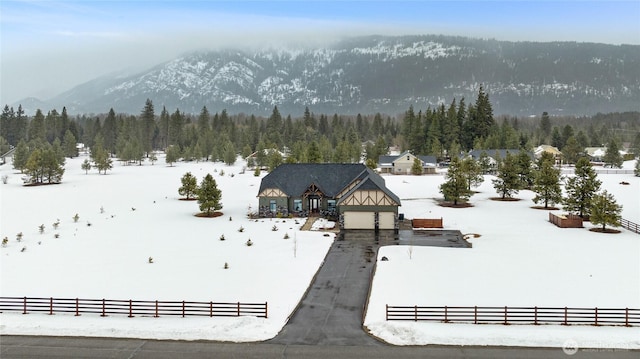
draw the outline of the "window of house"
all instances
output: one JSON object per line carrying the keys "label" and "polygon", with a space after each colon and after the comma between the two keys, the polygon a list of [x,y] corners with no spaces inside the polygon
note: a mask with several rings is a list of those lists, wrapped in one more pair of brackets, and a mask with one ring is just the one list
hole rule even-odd
{"label": "window of house", "polygon": [[276,200],[275,199],[271,199],[269,205],[270,211],[275,212],[277,208]]}
{"label": "window of house", "polygon": [[328,200],[327,201],[327,206],[328,210],[335,210],[336,206],[336,200],[330,200],[332,199]]}
{"label": "window of house", "polygon": [[300,199],[295,199],[293,203],[294,205],[293,204],[294,211],[301,211],[302,209],[302,200]]}

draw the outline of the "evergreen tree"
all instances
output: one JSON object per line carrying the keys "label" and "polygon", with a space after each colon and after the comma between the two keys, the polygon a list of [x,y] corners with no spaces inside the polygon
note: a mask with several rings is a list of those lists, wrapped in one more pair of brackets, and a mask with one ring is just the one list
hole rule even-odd
{"label": "evergreen tree", "polygon": [[117,131],[116,124],[116,117],[115,112],[112,107],[105,118],[101,133],[104,141],[104,148],[111,154],[115,154],[116,152]]}
{"label": "evergreen tree", "polygon": [[222,209],[221,198],[221,191],[217,188],[217,184],[215,180],[211,175],[212,174],[207,174],[203,179],[197,191],[199,208],[203,212],[208,216],[210,216],[212,212],[218,210]]}
{"label": "evergreen tree", "polygon": [[19,170],[22,174],[26,168],[26,164],[30,154],[29,148],[25,140],[21,139],[19,142],[13,155],[13,168]]}
{"label": "evergreen tree", "polygon": [[272,150],[267,157],[267,161],[268,171],[271,172],[283,162],[283,159],[279,151],[276,150]]}
{"label": "evergreen tree", "polygon": [[81,165],[81,167],[84,171],[85,169],[85,174],[88,174],[88,172],[91,168],[91,162],[87,159],[85,159]]}
{"label": "evergreen tree", "polygon": [[422,162],[419,158],[415,157],[412,165],[411,170],[412,175],[422,175],[423,171]]}
{"label": "evergreen tree", "polygon": [[601,193],[596,194],[593,198],[591,204],[591,210],[590,222],[595,225],[602,224],[602,231],[605,231],[607,225],[617,227],[621,225],[621,218],[622,206],[617,204],[614,197],[605,190]]}
{"label": "evergreen tree", "polygon": [[155,129],[156,125],[155,120],[155,115],[153,103],[149,98],[146,101],[140,117],[141,123],[141,142],[143,151],[147,153],[147,156],[153,149],[153,143],[155,135]]}
{"label": "evergreen tree", "polygon": [[541,137],[540,142],[543,143],[548,143],[549,137],[550,136],[552,127],[550,118],[547,112],[546,111],[542,113],[542,114],[540,122],[540,127]]}
{"label": "evergreen tree", "polygon": [[532,169],[532,163],[531,159],[529,155],[525,150],[521,150],[517,156],[516,161],[517,170],[520,183],[521,189],[530,189],[533,185],[534,179],[534,175]]}
{"label": "evergreen tree", "polygon": [[599,191],[601,183],[597,178],[597,175],[591,164],[587,158],[580,158],[575,166],[574,176],[568,177],[566,181],[565,188],[566,196],[563,200],[564,209],[572,213],[576,213],[581,217],[587,217],[590,215],[589,210],[594,195]]}
{"label": "evergreen tree", "polygon": [[567,138],[564,148],[562,150],[563,156],[565,163],[571,164],[575,164],[578,160],[580,155],[583,150],[578,143],[578,142],[573,135]]}
{"label": "evergreen tree", "polygon": [[225,164],[229,165],[233,165],[235,162],[237,158],[237,154],[234,147],[233,143],[229,141],[226,146],[224,154],[224,160]]}
{"label": "evergreen tree", "polygon": [[534,182],[533,189],[536,195],[533,199],[534,203],[544,202],[544,208],[546,208],[562,201],[562,191],[560,185],[560,170],[554,167],[554,161],[553,156],[545,152],[544,152],[538,163],[537,170]]}
{"label": "evergreen tree", "polygon": [[618,144],[616,140],[613,137],[609,142],[603,160],[606,166],[621,168],[623,163],[623,159],[621,153],[620,155]]}
{"label": "evergreen tree", "polygon": [[98,151],[94,157],[94,166],[97,170],[98,168],[98,173],[102,172],[106,175],[107,170],[111,170],[113,168],[113,164],[111,159],[107,151],[103,149],[100,151]]}
{"label": "evergreen tree", "polygon": [[498,168],[497,179],[491,180],[498,194],[500,194],[502,199],[509,198],[518,193],[521,186],[520,180],[518,172],[517,158],[513,155],[512,156],[508,151],[504,159],[504,160],[499,163]]}
{"label": "evergreen tree", "polygon": [[174,145],[171,145],[167,147],[166,152],[165,162],[169,164],[171,168],[172,167],[174,163],[178,161],[180,154],[180,150],[178,146]]}
{"label": "evergreen tree", "polygon": [[473,126],[473,133],[475,138],[487,138],[491,129],[495,124],[492,107],[488,95],[484,90],[482,84],[479,89],[475,105],[475,110],[471,119]]}
{"label": "evergreen tree", "polygon": [[308,163],[321,163],[322,161],[321,152],[320,154],[320,149],[317,142],[316,141],[312,141],[307,148],[307,156]]}
{"label": "evergreen tree", "polygon": [[46,141],[46,131],[44,122],[45,120],[44,116],[41,110],[37,109],[35,115],[30,123],[29,130],[29,140],[37,140]]}
{"label": "evergreen tree", "polygon": [[472,187],[477,187],[484,182],[483,170],[478,162],[471,157],[467,157],[459,161],[461,168],[467,179],[467,187],[470,191]]}
{"label": "evergreen tree", "polygon": [[196,195],[198,190],[198,186],[196,177],[191,174],[191,172],[187,172],[182,176],[181,181],[182,186],[178,189],[178,193],[182,196],[185,196],[187,200],[194,198]]}
{"label": "evergreen tree", "polygon": [[634,168],[634,172],[635,176],[640,177],[640,159],[636,159],[635,167]]}
{"label": "evergreen tree", "polygon": [[77,145],[75,136],[73,134],[70,130],[66,130],[64,137],[63,144],[64,154],[66,157],[73,158],[78,156],[78,151],[76,145]]}
{"label": "evergreen tree", "polygon": [[460,161],[457,157],[452,157],[447,173],[445,175],[445,182],[439,186],[440,192],[443,194],[446,201],[453,201],[454,206],[458,205],[458,202],[468,200],[473,193],[468,188],[468,180],[466,175],[462,169]]}

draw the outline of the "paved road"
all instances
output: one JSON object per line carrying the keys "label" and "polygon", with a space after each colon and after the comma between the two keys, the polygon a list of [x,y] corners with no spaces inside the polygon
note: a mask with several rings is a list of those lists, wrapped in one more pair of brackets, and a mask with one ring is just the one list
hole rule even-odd
{"label": "paved road", "polygon": [[228,358],[243,359],[299,358],[310,359],[366,359],[389,358],[399,359],[446,358],[456,359],[461,358],[508,359],[514,358],[549,359],[631,358],[636,359],[640,356],[639,351],[580,351],[572,356],[568,356],[559,348],[512,348],[490,347],[449,347],[439,346],[417,347],[406,347],[359,345],[348,346],[332,345],[322,346],[260,343],[238,344],[209,342],[159,341],[136,339],[47,337],[0,336],[0,358],[5,359],[78,358],[143,359],[147,358],[162,359],[175,359],[207,358],[224,359]]}

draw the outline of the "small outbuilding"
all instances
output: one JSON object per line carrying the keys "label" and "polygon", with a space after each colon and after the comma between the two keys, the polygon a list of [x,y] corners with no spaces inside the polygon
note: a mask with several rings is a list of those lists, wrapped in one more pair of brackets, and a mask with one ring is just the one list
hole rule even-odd
{"label": "small outbuilding", "polygon": [[398,229],[398,209],[401,200],[386,187],[384,179],[364,164],[281,164],[262,179],[258,195],[260,216],[287,216],[291,215],[306,216],[320,215],[337,218],[342,229]]}

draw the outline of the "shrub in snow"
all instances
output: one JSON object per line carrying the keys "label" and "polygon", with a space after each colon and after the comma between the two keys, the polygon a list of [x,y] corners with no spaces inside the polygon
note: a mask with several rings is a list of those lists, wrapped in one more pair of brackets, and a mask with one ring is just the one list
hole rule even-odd
{"label": "shrub in snow", "polygon": [[276,225],[275,224],[272,228],[272,231],[278,231],[278,229]]}
{"label": "shrub in snow", "polygon": [[284,237],[282,238],[287,239],[289,239],[290,238],[288,234],[289,233],[285,233]]}
{"label": "shrub in snow", "polygon": [[244,232],[244,228],[241,226],[238,230],[238,232]]}
{"label": "shrub in snow", "polygon": [[234,177],[236,175],[233,173],[231,173],[230,177]]}
{"label": "shrub in snow", "polygon": [[72,218],[74,222],[74,223],[78,221],[80,217],[78,217],[80,216],[76,213]]}
{"label": "shrub in snow", "polygon": [[253,242],[252,243],[251,239],[248,239],[246,243],[247,246],[252,246]]}
{"label": "shrub in snow", "polygon": [[257,166],[254,171],[254,175],[255,177],[259,177],[261,173],[260,167],[258,166]]}
{"label": "shrub in snow", "polygon": [[100,208],[100,212],[102,215],[105,211],[102,205]]}
{"label": "shrub in snow", "polygon": [[51,225],[54,227],[52,228],[57,229],[60,223],[59,219]]}
{"label": "shrub in snow", "polygon": [[19,232],[16,236],[17,241],[19,242],[21,241],[23,237],[23,233],[21,232]]}
{"label": "shrub in snow", "polygon": [[44,233],[44,228],[45,228],[44,224],[42,224],[37,228],[39,229],[39,233],[41,234]]}
{"label": "shrub in snow", "polygon": [[90,227],[92,224],[89,222],[87,222],[87,226]]}
{"label": "shrub in snow", "polygon": [[25,252],[27,248],[25,245],[21,250],[21,252]]}
{"label": "shrub in snow", "polygon": [[6,246],[8,242],[8,237],[5,236],[2,241],[2,247],[6,247]]}
{"label": "shrub in snow", "polygon": [[59,236],[59,233],[55,233],[54,236],[54,238],[57,238],[55,239],[59,238],[60,234]]}
{"label": "shrub in snow", "polygon": [[148,263],[153,263],[153,257],[149,257],[148,259]]}
{"label": "shrub in snow", "polygon": [[232,221],[232,217],[229,217],[229,221]]}
{"label": "shrub in snow", "polygon": [[226,239],[224,235],[225,234],[221,235],[219,239],[221,240],[219,241],[224,241]]}
{"label": "shrub in snow", "polygon": [[228,269],[229,267],[228,263],[226,262],[225,261],[224,268],[224,269]]}

